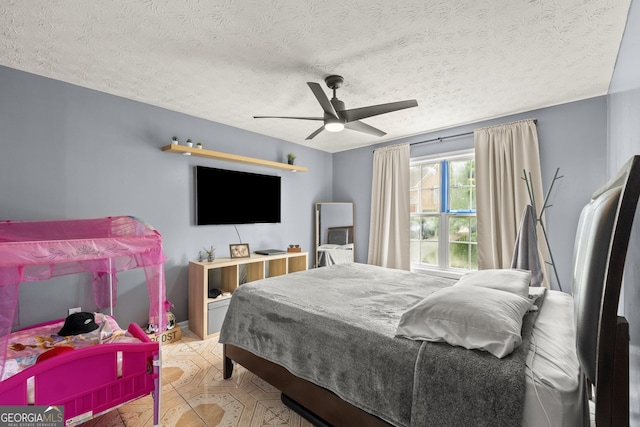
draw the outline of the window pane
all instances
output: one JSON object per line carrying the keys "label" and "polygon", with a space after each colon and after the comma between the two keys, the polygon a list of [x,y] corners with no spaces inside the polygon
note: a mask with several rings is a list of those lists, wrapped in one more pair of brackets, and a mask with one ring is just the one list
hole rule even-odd
{"label": "window pane", "polygon": [[477,222],[475,216],[451,216],[449,219],[449,267],[469,269],[477,269]]}
{"label": "window pane", "polygon": [[477,218],[476,216],[472,216],[470,217],[469,217],[470,237],[470,242],[477,243]]}
{"label": "window pane", "polygon": [[437,266],[438,264],[439,216],[413,216],[410,221],[410,257],[412,263],[419,263]]}
{"label": "window pane", "polygon": [[469,186],[470,160],[462,160],[460,161],[450,161],[449,163],[450,183],[451,187]]}
{"label": "window pane", "polygon": [[428,241],[422,241],[420,245],[421,250],[420,253],[420,259],[421,263],[426,264],[430,264],[436,266],[438,265],[438,242]]}
{"label": "window pane", "polygon": [[410,190],[410,213],[414,213],[418,212],[419,200],[419,190],[412,187]]}
{"label": "window pane", "polygon": [[471,217],[467,216],[453,216],[449,218],[449,242],[468,242],[472,239],[470,236],[472,231],[470,221]]}
{"label": "window pane", "polygon": [[421,195],[421,212],[440,212],[440,187],[441,189],[440,163],[430,163],[421,165],[420,169],[421,177],[420,181]]}
{"label": "window pane", "polygon": [[414,166],[410,167],[410,186],[412,189],[415,188],[420,188],[421,182],[421,166]]}
{"label": "window pane", "polygon": [[452,243],[449,247],[449,253],[450,267],[477,270],[477,252],[476,254],[477,245],[473,243],[468,244],[466,243]]}
{"label": "window pane", "polygon": [[440,211],[440,189],[425,189],[421,191],[422,201],[421,212],[430,213],[435,213]]}
{"label": "window pane", "polygon": [[438,216],[415,216],[410,219],[410,240],[438,240],[439,229],[439,220]]}
{"label": "window pane", "polygon": [[422,233],[422,239],[427,240],[433,240],[437,241],[439,233],[438,227],[439,217],[422,217],[422,228],[421,226]]}
{"label": "window pane", "polygon": [[419,240],[421,237],[421,223],[422,221],[420,217],[412,217],[410,221],[410,240]]}
{"label": "window pane", "polygon": [[476,211],[476,194],[475,179],[474,182],[474,186],[470,189],[471,193],[471,206],[472,210]]}
{"label": "window pane", "polygon": [[470,257],[471,256],[470,260],[470,264],[468,268],[472,270],[477,270],[478,268],[477,253],[477,243],[475,243],[470,246],[471,255],[470,253]]}
{"label": "window pane", "polygon": [[459,187],[457,188],[450,188],[449,197],[449,209],[452,211],[471,211],[471,189],[468,187]]}
{"label": "window pane", "polygon": [[440,179],[440,165],[439,161],[434,163],[428,163],[421,165],[421,174],[422,188],[429,188],[440,187],[441,184]]}
{"label": "window pane", "polygon": [[439,216],[430,216],[428,217],[422,217],[421,226],[421,235],[422,239],[421,248],[421,255],[420,260],[422,263],[429,264],[436,266],[438,265],[439,230]]}
{"label": "window pane", "polygon": [[421,175],[421,166],[414,166],[410,168],[410,212],[414,213],[419,211],[420,201]]}
{"label": "window pane", "polygon": [[459,160],[449,162],[449,210],[454,211],[468,211],[475,210],[475,162],[471,159]]}
{"label": "window pane", "polygon": [[411,240],[410,243],[410,262],[413,263],[419,263],[420,261],[420,241],[416,240]]}

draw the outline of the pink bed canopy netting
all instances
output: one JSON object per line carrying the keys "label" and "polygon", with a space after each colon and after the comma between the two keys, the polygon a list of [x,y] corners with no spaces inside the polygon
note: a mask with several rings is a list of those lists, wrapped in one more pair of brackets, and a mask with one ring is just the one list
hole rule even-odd
{"label": "pink bed canopy netting", "polygon": [[166,304],[164,266],[165,257],[162,250],[162,237],[157,231],[137,218],[128,216],[116,216],[93,219],[39,221],[0,221],[0,376],[3,371],[7,345],[18,301],[19,283],[29,281],[46,280],[53,277],[83,272],[91,273],[96,306],[100,309],[116,306],[117,272],[138,268],[144,268],[149,299],[149,324],[159,326],[159,330],[164,330],[166,323]]}

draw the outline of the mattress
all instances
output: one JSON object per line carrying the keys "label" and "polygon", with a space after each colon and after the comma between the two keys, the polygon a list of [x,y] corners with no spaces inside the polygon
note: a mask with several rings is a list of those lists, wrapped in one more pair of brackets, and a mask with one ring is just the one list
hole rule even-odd
{"label": "mattress", "polygon": [[92,332],[69,336],[60,336],[56,334],[64,324],[64,319],[30,327],[12,333],[9,337],[4,370],[2,377],[3,381],[37,363],[38,357],[51,350],[64,348],[73,349],[79,349],[100,344],[115,343],[140,343],[141,341],[133,336],[126,330],[121,329],[113,317],[99,313],[95,313],[95,321],[99,328]]}
{"label": "mattress", "polygon": [[[586,398],[586,390],[583,383],[575,348],[576,339],[573,312],[573,298],[568,294],[552,290],[546,292],[545,300],[537,319],[533,332],[532,345],[528,353],[526,375],[526,392],[523,419],[523,427],[558,426],[569,427],[589,425],[588,405]],[[541,288],[531,288],[530,294],[538,293]]]}
{"label": "mattress", "polygon": [[[222,330],[219,342],[232,344],[283,366],[300,377],[316,383],[332,391],[345,400],[395,425],[409,425],[412,411],[411,398],[414,380],[414,363],[421,344],[411,341],[393,339],[400,313],[435,290],[453,284],[453,280],[434,282],[437,278],[395,270],[380,270],[373,266],[342,264],[248,284],[236,290]],[[570,296],[556,291],[547,291],[534,328],[530,347],[522,347],[524,361],[522,387],[525,391],[522,426],[583,426],[584,393],[575,352],[575,331],[573,320],[573,304]],[[304,348],[292,352],[278,344],[282,342],[308,342]],[[365,389],[388,392],[358,394],[358,384],[369,384]],[[357,351],[371,346],[376,346],[377,352]],[[352,347],[355,335],[361,342],[358,347]],[[322,336],[316,339],[308,338],[311,331]]]}

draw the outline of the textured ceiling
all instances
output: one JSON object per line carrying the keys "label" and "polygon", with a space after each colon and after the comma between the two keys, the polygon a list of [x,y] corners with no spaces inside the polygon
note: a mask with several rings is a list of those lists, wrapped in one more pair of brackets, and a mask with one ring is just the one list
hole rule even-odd
{"label": "textured ceiling", "polygon": [[[76,0],[0,0],[0,64],[330,152],[340,151],[481,120],[606,94],[612,75],[631,0],[400,0],[395,2],[376,0],[124,0],[110,1]],[[388,133],[382,138],[348,130],[338,133],[324,132],[309,142],[304,139],[319,126],[319,122],[279,119],[254,119],[253,115],[322,116],[322,110],[306,82],[318,82],[331,95],[323,80],[328,74],[340,74],[346,79],[337,96],[351,108],[416,98],[420,106],[362,120]],[[215,141],[215,136],[197,135],[196,139]],[[187,135],[189,130],[176,129],[175,133]]]}

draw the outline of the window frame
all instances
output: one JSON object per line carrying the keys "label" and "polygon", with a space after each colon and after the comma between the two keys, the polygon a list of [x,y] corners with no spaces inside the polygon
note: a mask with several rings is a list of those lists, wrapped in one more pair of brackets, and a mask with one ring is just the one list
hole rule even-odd
{"label": "window frame", "polygon": [[438,265],[426,264],[412,261],[410,265],[411,271],[426,271],[440,275],[450,277],[458,277],[472,270],[463,268],[453,267],[448,267],[449,263],[449,250],[451,242],[449,240],[449,224],[450,218],[459,217],[477,217],[477,209],[465,210],[451,210],[449,204],[450,188],[449,165],[450,161],[475,159],[475,153],[474,149],[462,150],[417,157],[410,159],[410,168],[427,163],[440,163],[440,207],[439,212],[426,214],[416,214],[410,213],[411,219],[415,217],[425,217],[434,216],[438,218]]}

